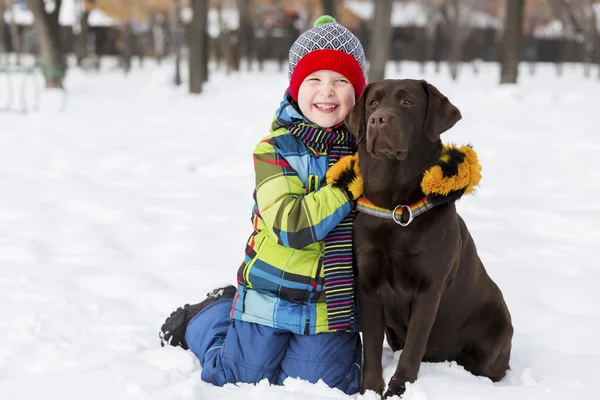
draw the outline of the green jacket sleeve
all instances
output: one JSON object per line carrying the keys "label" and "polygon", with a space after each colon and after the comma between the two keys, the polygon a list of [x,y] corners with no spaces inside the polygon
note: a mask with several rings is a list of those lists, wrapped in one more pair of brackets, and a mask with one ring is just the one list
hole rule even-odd
{"label": "green jacket sleeve", "polygon": [[333,228],[339,224],[352,209],[352,203],[348,196],[343,189],[327,185],[315,191],[309,193],[296,172],[277,149],[268,141],[262,141],[256,148],[254,154],[254,166],[256,177],[256,201],[261,217],[265,224],[277,238],[279,244],[290,248],[300,249],[312,243],[322,240]]}

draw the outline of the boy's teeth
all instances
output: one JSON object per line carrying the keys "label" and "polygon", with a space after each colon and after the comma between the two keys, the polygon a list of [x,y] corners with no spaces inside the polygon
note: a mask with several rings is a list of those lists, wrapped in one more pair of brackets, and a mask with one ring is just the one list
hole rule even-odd
{"label": "boy's teeth", "polygon": [[326,106],[322,105],[316,105],[316,107],[322,109],[327,110],[332,109],[336,107],[335,105],[330,105]]}

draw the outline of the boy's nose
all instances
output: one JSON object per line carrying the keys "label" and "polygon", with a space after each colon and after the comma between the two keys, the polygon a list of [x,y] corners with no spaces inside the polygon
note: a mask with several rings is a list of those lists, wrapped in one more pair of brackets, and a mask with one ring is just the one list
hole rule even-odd
{"label": "boy's nose", "polygon": [[334,91],[333,87],[329,85],[327,85],[322,89],[322,93],[327,96],[329,97],[333,95]]}

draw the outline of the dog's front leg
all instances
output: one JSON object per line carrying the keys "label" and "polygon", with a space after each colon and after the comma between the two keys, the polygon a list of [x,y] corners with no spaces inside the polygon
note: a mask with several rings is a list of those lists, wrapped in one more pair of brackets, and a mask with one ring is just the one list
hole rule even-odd
{"label": "dog's front leg", "polygon": [[401,396],[404,392],[406,388],[406,382],[415,382],[420,368],[420,364],[425,353],[427,341],[436,317],[442,290],[434,287],[416,297],[412,307],[405,344],[398,363],[396,370],[389,383],[388,390],[385,394],[384,398],[396,395]]}
{"label": "dog's front leg", "polygon": [[364,351],[363,378],[361,393],[363,394],[368,390],[374,391],[380,395],[384,392],[385,383],[383,378],[382,357],[384,334],[384,330],[385,326],[382,306],[375,292],[361,292],[359,287],[359,292],[358,299],[360,322],[363,334],[363,347]]}
{"label": "dog's front leg", "polygon": [[383,394],[385,383],[383,377],[382,358],[385,324],[383,306],[378,291],[382,278],[382,266],[385,258],[383,253],[379,253],[370,249],[360,249],[355,252],[357,264],[357,298],[360,323],[363,336],[363,353],[364,357],[361,393],[371,389],[380,395]]}

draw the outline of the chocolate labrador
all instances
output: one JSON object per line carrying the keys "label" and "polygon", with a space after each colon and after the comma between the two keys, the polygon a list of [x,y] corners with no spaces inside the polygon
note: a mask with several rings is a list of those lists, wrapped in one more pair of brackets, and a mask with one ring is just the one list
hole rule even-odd
{"label": "chocolate labrador", "polygon": [[[364,358],[362,392],[370,390],[383,394],[382,353],[384,334],[393,350],[403,349],[396,370],[389,383],[385,397],[404,394],[406,382],[415,382],[422,362],[455,361],[473,374],[489,377],[493,382],[502,379],[508,369],[513,331],[510,315],[500,290],[488,275],[477,253],[474,242],[463,220],[457,213],[453,202],[430,209],[409,222],[404,215],[396,221],[359,212],[354,222],[358,304],[364,343]],[[420,185],[424,172],[438,161],[441,153],[440,135],[462,118],[459,110],[433,86],[424,81],[407,80],[386,80],[369,84],[346,119],[347,128],[357,137],[360,170],[364,181],[364,197],[379,207],[393,211],[397,206],[413,204],[424,197]]]}

